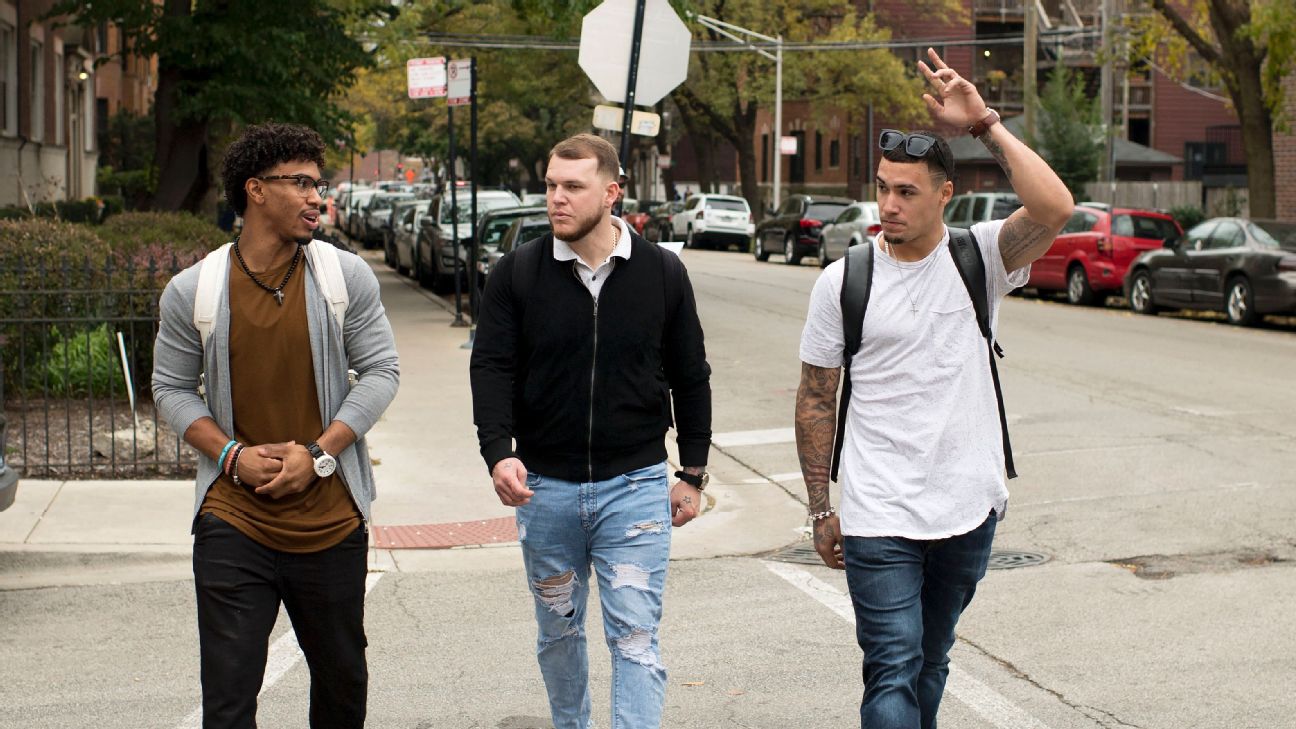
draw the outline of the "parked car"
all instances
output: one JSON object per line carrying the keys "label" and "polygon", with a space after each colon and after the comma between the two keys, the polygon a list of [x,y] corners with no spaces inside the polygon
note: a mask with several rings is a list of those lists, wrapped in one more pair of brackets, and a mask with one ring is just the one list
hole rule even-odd
{"label": "parked car", "polygon": [[382,191],[372,188],[351,189],[347,195],[346,203],[339,211],[341,228],[349,236],[353,238],[359,236],[362,211],[370,199]]}
{"label": "parked car", "polygon": [[746,199],[737,196],[703,193],[690,196],[684,203],[683,209],[671,216],[671,237],[666,240],[683,240],[688,248],[708,247],[718,245],[726,248],[731,244],[738,244],[745,248],[754,231],[751,211]]}
{"label": "parked car", "polygon": [[1193,227],[1180,238],[1167,242],[1164,248],[1143,253],[1130,265],[1124,289],[1134,312],[1152,315],[1162,308],[1184,308],[1222,311],[1233,325],[1253,325],[1265,314],[1296,314],[1296,223],[1225,217],[1211,219]]}
{"label": "parked car", "polygon": [[781,251],[787,264],[796,266],[804,255],[818,255],[821,232],[825,223],[835,220],[853,201],[843,198],[801,194],[789,195],[772,215],[755,226],[753,238],[752,251],[758,261],[767,261],[771,251]]}
{"label": "parked car", "polygon": [[384,259],[388,266],[399,270],[396,242],[397,235],[401,230],[403,224],[409,216],[410,211],[426,207],[426,202],[412,198],[397,201],[383,227],[383,241]]}
{"label": "parked car", "polygon": [[944,213],[944,221],[949,227],[970,228],[974,223],[1005,219],[1022,206],[1020,199],[1013,193],[993,192],[995,193],[968,193],[953,196]]}
{"label": "parked car", "polygon": [[[9,508],[15,500],[18,487],[19,475],[17,471],[8,467],[5,458],[6,452],[6,417],[2,409],[0,411],[0,511]],[[3,369],[0,367],[0,402],[3,402]]]}
{"label": "parked car", "polygon": [[513,224],[518,218],[535,216],[547,216],[545,206],[524,206],[517,207],[497,208],[483,214],[479,214],[477,233],[477,242],[479,250],[479,260],[489,252],[497,249],[505,235]]}
{"label": "parked car", "polygon": [[531,193],[523,193],[521,197],[521,203],[525,206],[543,206],[547,204],[547,198],[546,193]]}
{"label": "parked car", "polygon": [[547,215],[543,211],[513,218],[495,245],[488,250],[484,248],[477,265],[479,285],[483,287],[489,274],[504,256],[525,242],[549,233],[551,229]]}
{"label": "parked car", "polygon": [[879,210],[877,202],[856,202],[846,207],[837,218],[824,227],[820,239],[820,249],[818,255],[821,267],[826,267],[829,263],[842,257],[849,247],[872,242],[881,230]]}
{"label": "parked car", "polygon": [[623,210],[622,219],[636,232],[641,236],[646,235],[645,227],[651,219],[651,211],[663,203],[661,201],[649,200],[637,200],[632,209]]}
{"label": "parked car", "polygon": [[1032,265],[1027,286],[1042,292],[1065,291],[1069,302],[1076,305],[1087,305],[1104,301],[1108,295],[1121,295],[1126,273],[1133,260],[1142,252],[1162,248],[1165,241],[1179,237],[1183,231],[1170,215],[1152,211],[1122,208],[1102,209],[1089,206],[1078,206],[1047,252]]}
{"label": "parked car", "polygon": [[[421,285],[441,292],[454,286],[455,256],[460,258],[463,272],[469,264],[467,248],[473,234],[471,217],[472,207],[470,191],[465,186],[456,192],[458,227],[452,223],[451,193],[447,190],[441,190],[427,203],[427,214],[421,219],[414,260],[415,274]],[[479,189],[477,193],[477,207],[479,216],[493,209],[518,207],[521,203],[511,191],[504,189]]]}
{"label": "parked car", "polygon": [[650,211],[648,220],[645,224],[643,236],[648,240],[654,242],[670,241],[672,237],[671,228],[671,217],[682,210],[684,203],[680,201],[672,201],[660,205]]}
{"label": "parked car", "polygon": [[410,192],[381,192],[371,197],[364,207],[363,212],[359,217],[360,223],[357,238],[364,248],[376,247],[385,241],[386,230],[391,224],[391,215],[396,204],[401,201],[414,199],[414,194]]}
{"label": "parked car", "polygon": [[414,250],[420,228],[420,221],[427,211],[427,204],[421,200],[414,203],[402,203],[401,211],[397,213],[392,244],[393,265],[399,273],[406,275],[413,275],[414,269]]}

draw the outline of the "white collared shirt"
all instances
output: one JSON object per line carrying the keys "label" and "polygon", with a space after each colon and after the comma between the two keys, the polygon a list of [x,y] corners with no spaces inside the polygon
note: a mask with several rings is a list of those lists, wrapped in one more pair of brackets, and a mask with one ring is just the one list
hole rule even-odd
{"label": "white collared shirt", "polygon": [[620,230],[617,243],[609,256],[596,268],[592,268],[578,256],[568,243],[555,237],[553,254],[556,261],[575,261],[574,269],[580,280],[590,292],[593,298],[597,301],[603,284],[611,274],[616,264],[616,258],[629,259],[631,254],[631,237],[627,224],[621,219],[611,215],[612,220],[619,226]]}

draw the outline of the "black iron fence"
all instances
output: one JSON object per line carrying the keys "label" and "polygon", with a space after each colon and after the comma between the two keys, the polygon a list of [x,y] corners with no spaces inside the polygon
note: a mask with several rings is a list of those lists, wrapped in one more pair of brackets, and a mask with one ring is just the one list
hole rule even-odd
{"label": "black iron fence", "polygon": [[5,460],[28,478],[143,478],[180,477],[193,473],[197,454],[158,419],[150,392],[153,347],[158,325],[158,299],[169,278],[198,258],[187,258],[111,258],[105,262],[69,259],[0,258],[0,364],[4,369],[3,408],[8,421]]}

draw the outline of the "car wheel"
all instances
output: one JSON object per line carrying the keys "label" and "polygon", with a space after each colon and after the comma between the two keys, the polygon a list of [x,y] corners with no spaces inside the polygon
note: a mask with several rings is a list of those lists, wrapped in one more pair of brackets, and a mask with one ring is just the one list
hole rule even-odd
{"label": "car wheel", "polygon": [[1229,280],[1227,291],[1225,312],[1230,323],[1235,325],[1246,326],[1251,326],[1258,322],[1259,317],[1255,310],[1253,293],[1248,280],[1245,276],[1238,275]]}
{"label": "car wheel", "polygon": [[770,253],[765,249],[764,245],[763,236],[758,234],[753,237],[752,246],[753,255],[757,261],[764,262],[768,260]]}
{"label": "car wheel", "polygon": [[1067,299],[1072,305],[1087,306],[1094,302],[1094,293],[1090,285],[1083,266],[1073,265],[1068,272]]}
{"label": "car wheel", "polygon": [[699,243],[691,226],[690,226],[686,232],[685,245],[686,248],[695,249],[699,246]]}
{"label": "car wheel", "polygon": [[672,226],[668,223],[664,223],[658,227],[658,238],[659,242],[668,242],[672,241]]}
{"label": "car wheel", "polygon": [[1153,304],[1151,277],[1147,270],[1141,270],[1135,273],[1131,283],[1129,301],[1131,310],[1139,314],[1152,315],[1157,313],[1157,307]]}
{"label": "car wheel", "polygon": [[821,239],[818,248],[818,254],[819,266],[821,269],[827,267],[831,261],[829,260],[825,241]]}
{"label": "car wheel", "polygon": [[392,242],[389,240],[385,240],[384,247],[384,260],[387,265],[392,268],[397,268],[396,256]]}
{"label": "car wheel", "polygon": [[793,234],[789,233],[784,240],[783,252],[786,265],[799,265],[800,261],[800,257],[796,251],[796,242]]}

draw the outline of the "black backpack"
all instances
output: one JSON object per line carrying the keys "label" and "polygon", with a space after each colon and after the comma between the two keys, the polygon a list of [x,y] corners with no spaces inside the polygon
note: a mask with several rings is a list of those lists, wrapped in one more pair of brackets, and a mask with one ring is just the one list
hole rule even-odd
{"label": "black backpack", "polygon": [[[874,255],[874,243],[851,247],[844,258],[843,283],[840,296],[845,343],[843,380],[831,468],[831,479],[837,481],[851,391],[850,371],[852,361],[862,345],[862,327],[871,291]],[[995,341],[990,326],[990,311],[984,260],[975,238],[968,229],[949,228],[950,240],[949,250],[972,301],[978,326],[987,343],[988,356],[998,404],[1007,477],[1011,479],[1016,477],[996,359],[1003,357],[1003,351]]]}

